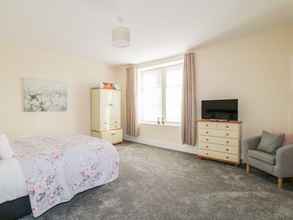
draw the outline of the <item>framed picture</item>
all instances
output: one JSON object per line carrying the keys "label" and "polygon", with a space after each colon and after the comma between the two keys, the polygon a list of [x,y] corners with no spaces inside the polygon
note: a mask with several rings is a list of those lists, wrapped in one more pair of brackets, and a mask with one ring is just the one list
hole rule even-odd
{"label": "framed picture", "polygon": [[24,99],[24,112],[62,112],[67,111],[67,98],[68,94],[67,91],[67,87],[65,83],[61,82],[47,80],[33,79],[23,79]]}

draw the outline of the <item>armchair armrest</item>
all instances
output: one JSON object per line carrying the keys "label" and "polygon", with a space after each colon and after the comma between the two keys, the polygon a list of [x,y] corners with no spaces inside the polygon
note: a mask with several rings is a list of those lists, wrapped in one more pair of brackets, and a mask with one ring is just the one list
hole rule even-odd
{"label": "armchair armrest", "polygon": [[254,136],[256,137],[252,137],[247,139],[243,141],[242,145],[241,149],[242,147],[242,151],[241,153],[242,157],[242,161],[245,163],[247,162],[247,158],[248,150],[251,149],[256,149],[261,139],[261,136]]}
{"label": "armchair armrest", "polygon": [[289,144],[291,145],[287,145],[283,146],[277,150],[276,155],[276,164],[275,169],[274,171],[277,177],[282,177],[280,178],[289,177],[293,177],[293,144]]}

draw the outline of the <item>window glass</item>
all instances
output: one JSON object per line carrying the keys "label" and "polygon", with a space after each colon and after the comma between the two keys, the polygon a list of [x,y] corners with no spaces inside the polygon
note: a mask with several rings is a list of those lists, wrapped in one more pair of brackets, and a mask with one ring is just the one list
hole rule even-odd
{"label": "window glass", "polygon": [[140,111],[140,118],[143,122],[144,121],[156,122],[159,116],[160,118],[162,114],[162,98],[161,77],[161,72],[157,70],[158,71],[148,71],[142,72],[141,77],[141,85],[139,103],[140,103],[139,107]]}
{"label": "window glass", "polygon": [[143,122],[157,122],[158,118],[165,121],[165,123],[180,123],[181,119],[182,86],[183,68],[183,64],[178,64],[170,66],[154,69],[139,72],[139,95],[138,99],[139,105],[139,120]]}

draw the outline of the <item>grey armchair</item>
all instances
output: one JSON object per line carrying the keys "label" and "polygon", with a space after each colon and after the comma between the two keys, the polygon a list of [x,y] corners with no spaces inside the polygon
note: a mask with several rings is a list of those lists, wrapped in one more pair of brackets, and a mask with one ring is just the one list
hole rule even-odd
{"label": "grey armchair", "polygon": [[256,137],[252,137],[244,141],[242,146],[243,162],[246,163],[246,169],[247,173],[250,173],[250,166],[257,168],[270,174],[278,178],[278,187],[281,188],[283,187],[283,178],[293,177],[293,144],[283,146],[278,149],[275,154],[271,154],[256,150],[261,139],[261,135]]}

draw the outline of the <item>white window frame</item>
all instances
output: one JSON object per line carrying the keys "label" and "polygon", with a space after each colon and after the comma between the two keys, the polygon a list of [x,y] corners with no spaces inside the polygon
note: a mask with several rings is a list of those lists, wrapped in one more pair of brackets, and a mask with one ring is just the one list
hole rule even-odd
{"label": "white window frame", "polygon": [[[163,125],[161,122],[159,125],[157,121],[146,121],[139,118],[139,123],[142,124],[150,125],[169,126],[180,126],[181,122],[171,122],[165,121],[166,119],[166,68],[179,65],[183,65],[184,61],[183,59],[182,59],[170,62],[166,62],[162,64],[159,64],[146,67],[142,68],[138,68],[138,97],[142,96],[141,95],[141,87],[142,89],[141,82],[141,76],[142,72],[150,70],[160,70],[161,74],[161,78],[162,102],[162,115],[161,120],[165,118]],[[141,101],[140,99],[139,102]]]}

